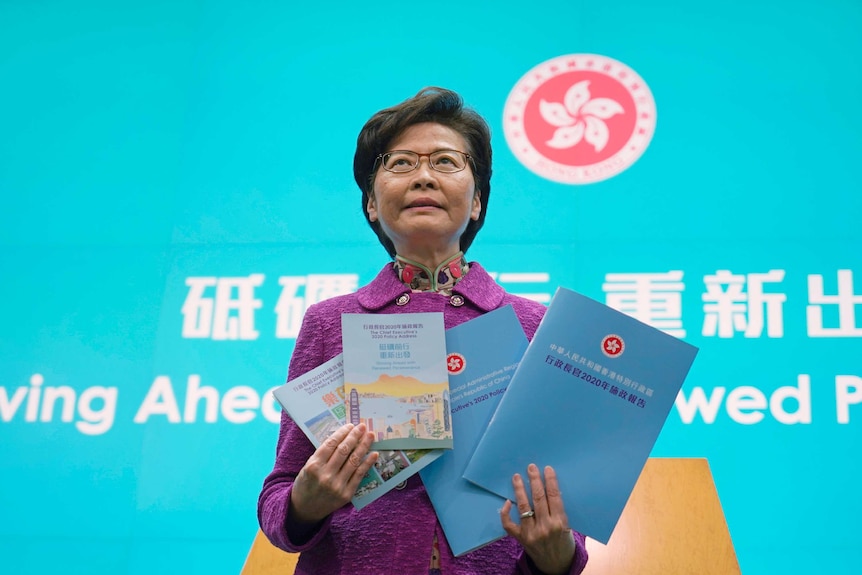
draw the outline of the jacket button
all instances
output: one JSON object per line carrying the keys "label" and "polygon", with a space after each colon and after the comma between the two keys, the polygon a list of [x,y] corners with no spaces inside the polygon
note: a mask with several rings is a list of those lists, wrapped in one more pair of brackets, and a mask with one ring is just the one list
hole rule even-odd
{"label": "jacket button", "polygon": [[405,293],[401,295],[396,299],[396,305],[400,306],[404,306],[405,305],[409,302],[410,298],[409,294]]}
{"label": "jacket button", "polygon": [[459,295],[455,294],[457,295],[452,295],[450,298],[450,304],[455,307],[459,307],[464,305],[465,301],[463,297]]}

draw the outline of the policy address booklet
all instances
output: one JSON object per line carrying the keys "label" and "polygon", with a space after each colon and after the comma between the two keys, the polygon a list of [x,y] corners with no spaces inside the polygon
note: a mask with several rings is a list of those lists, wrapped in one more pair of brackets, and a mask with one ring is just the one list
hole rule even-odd
{"label": "policy address booklet", "polygon": [[452,420],[454,429],[454,447],[423,468],[419,472],[453,554],[459,556],[506,536],[499,518],[499,510],[506,501],[503,497],[481,488],[463,478],[463,472],[529,343],[512,306],[506,306],[489,312],[446,331]]}
{"label": "policy address booklet", "polygon": [[[340,354],[323,364],[275,389],[272,393],[284,410],[300,428],[316,448],[328,437],[345,423],[347,411],[344,399],[344,383],[343,354]],[[378,460],[361,481],[352,499],[352,504],[358,510],[378,499],[440,456],[444,450],[380,450]]]}
{"label": "policy address booklet", "polygon": [[603,543],[607,543],[631,493],[697,353],[697,348],[594,300],[570,290],[559,288],[505,391],[462,476],[481,487],[514,501],[511,479],[514,472],[525,476],[528,464],[552,465],[560,481],[566,513],[570,527]]}
{"label": "policy address booklet", "polygon": [[374,449],[452,449],[453,432],[449,407],[449,384],[446,365],[446,346],[443,313],[437,312],[395,314],[343,314],[341,318],[344,362],[344,390],[348,421],[354,424],[364,423],[375,434]]}

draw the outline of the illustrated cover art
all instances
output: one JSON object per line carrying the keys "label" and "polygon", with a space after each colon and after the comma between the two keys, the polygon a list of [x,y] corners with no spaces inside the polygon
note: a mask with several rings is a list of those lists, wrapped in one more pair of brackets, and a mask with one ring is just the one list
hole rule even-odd
{"label": "illustrated cover art", "polygon": [[448,375],[446,368],[445,332],[442,313],[417,313],[413,314],[343,314],[342,319],[346,414],[347,420],[355,424],[364,423],[376,436],[374,449],[451,449],[453,444]]}
{"label": "illustrated cover art", "polygon": [[[319,447],[325,439],[346,422],[346,407],[344,401],[344,389],[343,354],[339,355],[315,369],[275,389],[273,395],[285,411],[303,431],[315,447]],[[352,499],[352,503],[356,509],[361,509],[415,474],[442,454],[442,450],[380,450],[377,462],[364,477]]]}

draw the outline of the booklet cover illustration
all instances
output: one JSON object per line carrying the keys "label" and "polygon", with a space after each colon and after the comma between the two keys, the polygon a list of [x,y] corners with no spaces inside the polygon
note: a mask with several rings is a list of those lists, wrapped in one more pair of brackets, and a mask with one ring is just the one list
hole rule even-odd
{"label": "booklet cover illustration", "polygon": [[376,449],[450,449],[454,443],[449,403],[449,385],[446,367],[445,333],[442,313],[418,313],[414,314],[342,314],[342,332],[344,355],[344,390],[348,421],[355,424],[363,423],[378,437],[372,447]]}
{"label": "booklet cover illustration", "polygon": [[454,447],[419,472],[454,555],[459,556],[506,536],[497,511],[504,505],[505,498],[477,486],[461,477],[474,450],[527,347],[527,339],[512,306],[506,306],[478,317],[446,331],[453,426],[455,430]]}
{"label": "booklet cover illustration", "polygon": [[[322,442],[337,429],[346,423],[346,407],[344,401],[344,388],[343,355],[340,354],[317,368],[275,389],[273,394],[282,407],[306,435],[315,447],[319,447]],[[356,509],[361,509],[415,474],[442,454],[443,450],[379,450],[379,459],[362,480],[351,501]]]}
{"label": "booklet cover illustration", "polygon": [[601,542],[607,543],[659,434],[697,352],[697,348],[596,301],[561,287],[556,293],[463,475],[466,479],[514,501],[511,478],[514,473],[525,474],[529,463],[554,466],[560,483],[570,527]]}

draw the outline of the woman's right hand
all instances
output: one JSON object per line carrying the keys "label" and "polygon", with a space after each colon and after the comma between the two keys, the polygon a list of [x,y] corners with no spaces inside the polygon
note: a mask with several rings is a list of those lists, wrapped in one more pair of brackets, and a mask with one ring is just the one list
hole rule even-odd
{"label": "woman's right hand", "polygon": [[290,514],[294,521],[307,524],[318,523],[351,500],[362,479],[379,457],[379,452],[369,452],[375,434],[368,432],[364,423],[357,426],[348,423],[337,430],[321,444],[298,473],[291,493]]}

